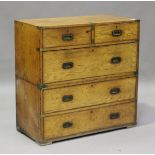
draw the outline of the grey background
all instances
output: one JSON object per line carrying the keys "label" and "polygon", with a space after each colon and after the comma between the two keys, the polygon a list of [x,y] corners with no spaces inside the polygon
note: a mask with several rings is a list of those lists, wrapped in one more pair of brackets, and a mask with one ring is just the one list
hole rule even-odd
{"label": "grey background", "polygon": [[[155,72],[154,62],[155,56],[155,21],[154,17],[155,11],[155,2],[99,2],[94,2],[0,2],[0,87],[0,153],[155,153],[154,143],[155,145],[155,98],[155,78],[154,80]],[[90,15],[94,15],[97,14],[108,14],[122,16],[128,16],[133,18],[137,18],[141,20],[140,64],[139,89],[138,123],[137,127],[133,128],[100,134],[96,135],[58,143],[52,145],[41,147],[36,144],[28,138],[16,131],[15,124],[15,68],[14,53],[15,55],[14,46],[14,20],[22,18],[36,18],[69,16]]]}

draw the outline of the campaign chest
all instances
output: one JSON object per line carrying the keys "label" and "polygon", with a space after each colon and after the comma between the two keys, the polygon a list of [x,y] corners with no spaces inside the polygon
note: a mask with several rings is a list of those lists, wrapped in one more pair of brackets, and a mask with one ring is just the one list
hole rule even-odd
{"label": "campaign chest", "polygon": [[100,15],[98,16],[68,17],[62,18],[28,19],[19,20],[15,21],[15,39],[16,61],[16,107],[17,129],[31,138],[40,144],[46,144],[65,139],[119,128],[132,126],[136,124],[137,102],[138,76],[139,35],[140,20],[123,17],[118,17],[107,15]]}

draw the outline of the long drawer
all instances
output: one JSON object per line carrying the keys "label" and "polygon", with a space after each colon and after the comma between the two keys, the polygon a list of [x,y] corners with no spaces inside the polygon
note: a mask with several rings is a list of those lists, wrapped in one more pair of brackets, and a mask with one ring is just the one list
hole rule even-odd
{"label": "long drawer", "polygon": [[76,49],[68,50],[64,50],[48,52],[44,52],[43,55],[43,82],[46,83],[62,81],[77,79],[84,78],[99,76],[102,76],[114,74],[118,74],[126,72],[132,72],[136,71],[137,48],[137,43],[130,43],[128,44],[122,44],[107,46],[103,46],[91,48]]}
{"label": "long drawer", "polygon": [[70,136],[78,134],[97,130],[115,127],[118,126],[135,123],[136,116],[135,112],[136,108],[135,107],[135,103],[125,103],[117,105],[99,108],[87,110],[73,113],[69,113],[65,114],[52,116],[44,118],[44,138],[47,139],[56,139],[61,137],[62,138],[66,136]]}
{"label": "long drawer", "polygon": [[133,78],[128,78],[115,80],[104,82],[100,82],[88,84],[72,86],[71,87],[67,87],[52,89],[48,89],[43,91],[43,113],[55,112],[60,111],[67,110],[84,107],[96,105],[100,104],[104,104],[116,101],[126,100],[130,99],[134,99],[135,97],[136,77],[131,77]]}

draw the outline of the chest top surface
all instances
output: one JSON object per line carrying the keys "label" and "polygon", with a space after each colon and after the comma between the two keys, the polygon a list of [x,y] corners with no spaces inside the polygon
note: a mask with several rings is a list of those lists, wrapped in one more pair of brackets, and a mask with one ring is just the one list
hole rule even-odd
{"label": "chest top surface", "polygon": [[48,28],[60,27],[75,26],[83,26],[91,24],[100,24],[107,23],[124,22],[129,22],[137,20],[132,18],[127,17],[123,17],[108,15],[96,15],[94,16],[81,16],[67,17],[49,18],[31,19],[25,19],[17,20],[17,21],[32,25],[37,27]]}

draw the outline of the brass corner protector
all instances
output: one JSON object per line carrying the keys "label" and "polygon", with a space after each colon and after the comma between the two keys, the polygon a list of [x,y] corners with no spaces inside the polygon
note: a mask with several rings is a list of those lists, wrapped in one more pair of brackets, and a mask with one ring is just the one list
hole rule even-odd
{"label": "brass corner protector", "polygon": [[38,31],[39,30],[43,30],[44,28],[40,26],[37,26]]}
{"label": "brass corner protector", "polygon": [[134,74],[136,76],[138,76],[138,71],[135,71]]}
{"label": "brass corner protector", "polygon": [[46,84],[45,84],[37,84],[37,88],[41,90],[48,87],[47,86]]}

